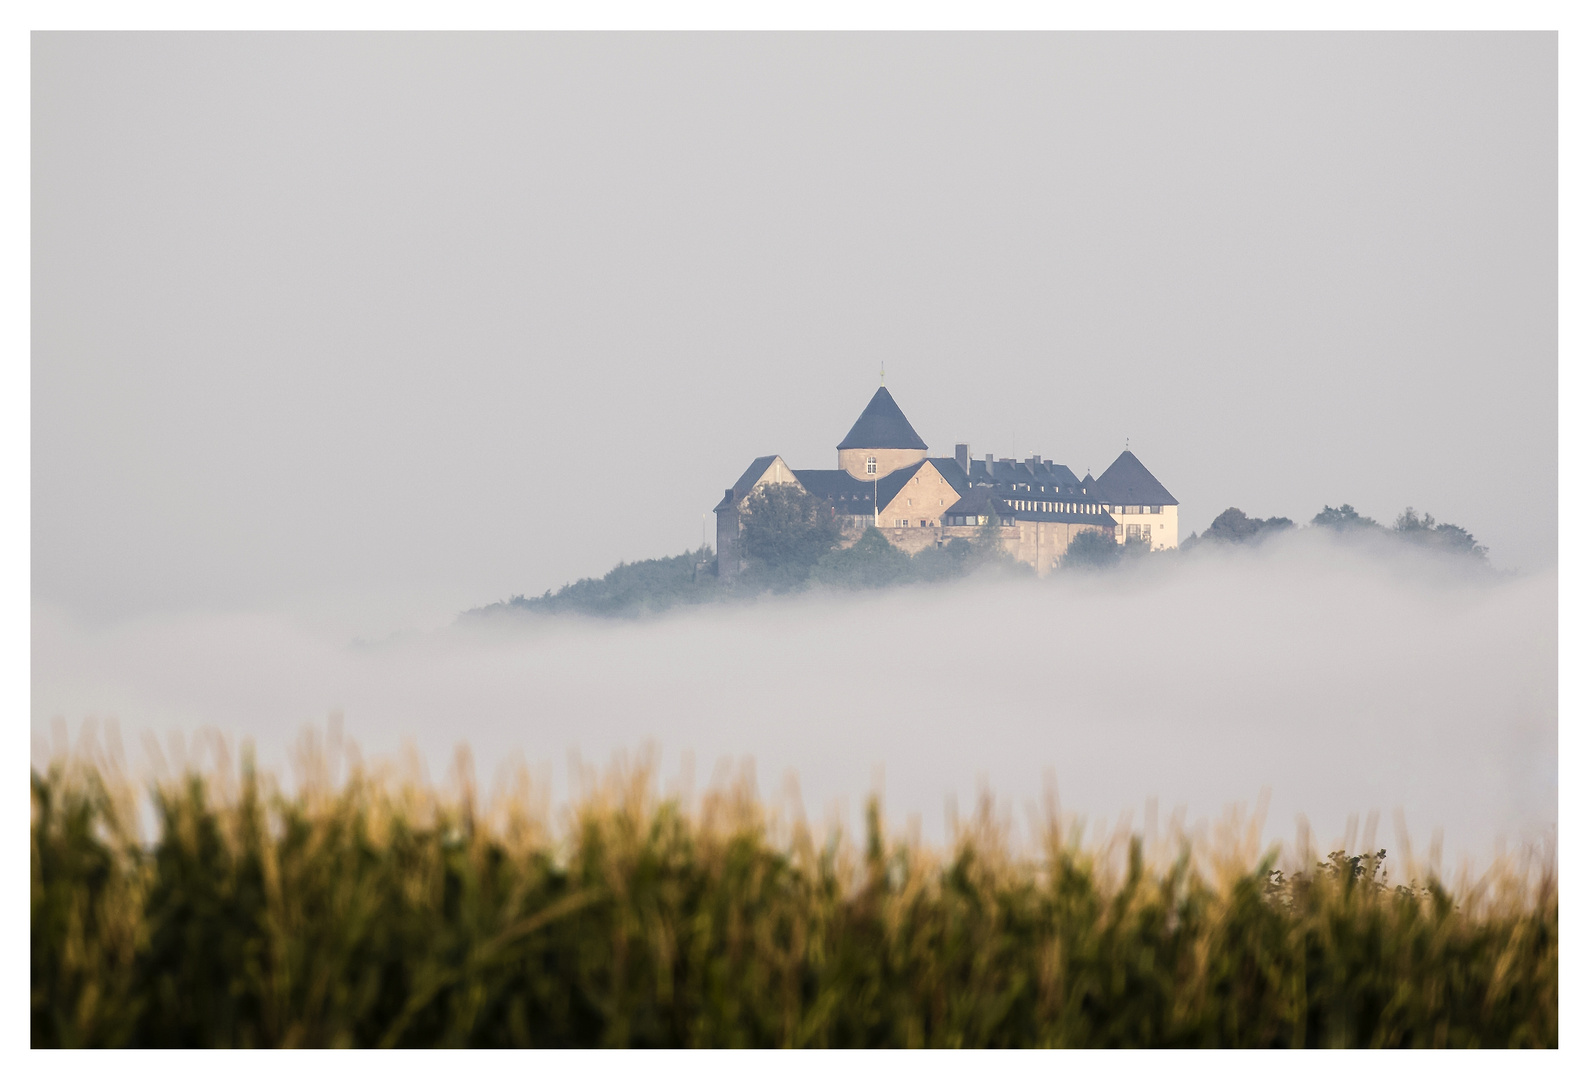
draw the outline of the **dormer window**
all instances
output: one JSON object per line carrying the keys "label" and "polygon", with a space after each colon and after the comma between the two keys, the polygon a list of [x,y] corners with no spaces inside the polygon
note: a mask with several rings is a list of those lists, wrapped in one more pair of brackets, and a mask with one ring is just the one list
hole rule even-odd
{"label": "dormer window", "polygon": [[868,456],[866,464],[866,473],[874,476],[877,472],[877,459],[873,456]]}

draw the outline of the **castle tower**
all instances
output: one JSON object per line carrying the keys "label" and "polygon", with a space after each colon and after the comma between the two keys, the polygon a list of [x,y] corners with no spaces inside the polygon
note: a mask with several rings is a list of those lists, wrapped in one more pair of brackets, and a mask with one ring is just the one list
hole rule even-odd
{"label": "castle tower", "polygon": [[884,477],[897,470],[926,460],[928,446],[912,427],[886,388],[880,387],[838,447],[838,466],[857,479],[867,481]]}

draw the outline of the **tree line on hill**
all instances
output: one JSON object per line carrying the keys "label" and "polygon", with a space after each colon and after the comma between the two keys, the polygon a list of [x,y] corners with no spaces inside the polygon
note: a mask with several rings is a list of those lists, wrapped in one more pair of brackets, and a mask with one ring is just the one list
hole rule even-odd
{"label": "tree line on hill", "polygon": [[[1477,543],[1470,531],[1451,523],[1437,523],[1431,514],[1420,515],[1410,506],[1388,527],[1360,514],[1348,503],[1337,507],[1325,506],[1310,522],[1311,527],[1328,529],[1338,534],[1383,535],[1431,550],[1465,556],[1487,563],[1488,548]],[[1180,544],[1182,549],[1193,548],[1202,543],[1245,544],[1259,542],[1271,536],[1297,529],[1295,523],[1286,517],[1250,518],[1238,508],[1232,507],[1219,514],[1201,535],[1194,533]]]}
{"label": "tree line on hill", "polygon": [[[536,597],[519,596],[469,612],[469,616],[521,613],[632,616],[659,613],[673,607],[811,590],[859,590],[955,580],[972,576],[1032,576],[1034,570],[1005,552],[997,523],[982,526],[973,540],[957,538],[912,555],[891,544],[879,529],[869,526],[854,544],[842,546],[839,520],[830,503],[790,485],[769,485],[754,492],[748,501],[739,543],[745,569],[732,580],[718,578],[713,550],[706,546],[674,556],[620,564],[601,578],[586,578]],[[1407,510],[1388,528],[1344,505],[1324,508],[1310,524],[1339,533],[1380,533],[1433,549],[1485,560],[1487,552],[1464,528]],[[1148,544],[1137,540],[1121,544],[1099,531],[1079,533],[1062,556],[1061,569],[1075,572],[1108,570],[1150,555]],[[1233,507],[1220,514],[1201,535],[1194,533],[1180,546],[1253,544],[1298,527],[1288,517],[1255,518]]]}

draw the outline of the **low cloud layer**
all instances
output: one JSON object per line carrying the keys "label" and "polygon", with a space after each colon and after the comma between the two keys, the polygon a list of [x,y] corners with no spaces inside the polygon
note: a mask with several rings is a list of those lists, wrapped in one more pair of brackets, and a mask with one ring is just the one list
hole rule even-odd
{"label": "low cloud layer", "polygon": [[942,837],[948,798],[967,813],[983,783],[1020,818],[1051,776],[1063,808],[1109,824],[1155,800],[1161,820],[1180,807],[1192,822],[1270,792],[1268,834],[1290,841],[1298,814],[1309,817],[1321,847],[1342,836],[1349,815],[1381,814],[1377,844],[1395,849],[1389,820],[1402,809],[1421,856],[1439,829],[1448,866],[1463,854],[1487,861],[1497,841],[1538,842],[1556,823],[1556,574],[1502,576],[1384,545],[1352,545],[1304,531],[1252,549],[1202,550],[1105,576],[1060,575],[1041,582],[989,582],[712,607],[634,623],[559,619],[438,628],[360,644],[281,612],[172,615],[114,626],[88,626],[51,607],[35,608],[32,723],[38,760],[54,719],[116,718],[126,736],[216,727],[232,739],[254,739],[265,764],[280,767],[291,740],[336,709],[367,756],[392,752],[412,738],[438,776],[458,741],[471,744],[483,780],[517,751],[566,792],[570,751],[595,764],[654,744],[667,777],[692,757],[698,785],[722,762],[753,758],[764,794],[797,775],[806,810],[817,818],[836,809],[851,821],[881,774],[889,819],[917,816],[928,839]]}

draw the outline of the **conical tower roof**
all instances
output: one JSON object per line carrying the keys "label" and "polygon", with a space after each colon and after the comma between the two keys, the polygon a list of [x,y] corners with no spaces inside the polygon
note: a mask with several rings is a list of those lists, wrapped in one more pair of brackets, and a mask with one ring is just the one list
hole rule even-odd
{"label": "conical tower roof", "polygon": [[1131,451],[1125,450],[1097,479],[1097,490],[1103,501],[1119,504],[1179,505],[1177,501],[1145,467]]}
{"label": "conical tower roof", "polygon": [[927,445],[915,431],[885,387],[879,388],[837,449],[906,449],[927,450]]}

